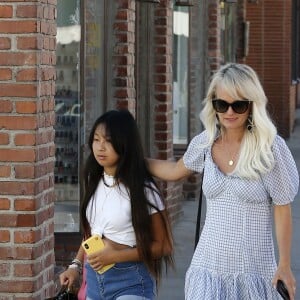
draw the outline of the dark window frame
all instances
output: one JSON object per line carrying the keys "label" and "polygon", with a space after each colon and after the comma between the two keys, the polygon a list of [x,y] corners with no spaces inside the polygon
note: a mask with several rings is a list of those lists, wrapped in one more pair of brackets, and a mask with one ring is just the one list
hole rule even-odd
{"label": "dark window frame", "polygon": [[291,36],[292,44],[292,64],[291,68],[292,72],[292,81],[296,83],[300,83],[300,0],[294,0],[292,4],[292,38]]}
{"label": "dark window frame", "polygon": [[224,28],[222,28],[221,33],[221,49],[223,57],[224,63],[231,62],[235,62],[237,58],[237,30],[236,26],[237,22],[237,4],[234,2],[230,3],[223,3],[224,7],[222,8],[221,9],[221,14],[223,19],[224,17],[224,25],[223,23]]}
{"label": "dark window frame", "polygon": [[135,51],[135,66],[136,98],[136,120],[140,131],[145,155],[148,156],[152,156],[151,150],[152,152],[151,144],[153,144],[154,136],[153,128],[154,124],[153,122],[154,118],[153,116],[154,112],[153,103],[153,91],[154,87],[153,80],[153,69],[154,60],[153,62],[154,33],[151,29],[154,22],[154,6],[150,3],[136,2],[136,13],[135,32],[136,36]]}

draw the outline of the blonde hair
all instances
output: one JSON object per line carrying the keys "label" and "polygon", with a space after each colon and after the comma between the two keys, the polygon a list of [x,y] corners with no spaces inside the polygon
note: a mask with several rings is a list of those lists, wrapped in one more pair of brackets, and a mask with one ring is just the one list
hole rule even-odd
{"label": "blonde hair", "polygon": [[[242,64],[231,63],[223,66],[214,74],[207,92],[206,98],[204,100],[205,105],[200,114],[200,118],[207,131],[208,137],[208,145],[212,145],[219,132],[216,113],[212,105],[212,101],[215,97],[216,88],[220,86],[228,95],[234,99],[246,99],[251,101],[251,113],[254,126],[252,131],[248,131],[245,124],[245,132],[241,146],[240,153],[240,158],[236,167],[235,172],[238,176],[246,178],[259,178],[260,174],[268,172],[274,166],[274,157],[271,148],[276,135],[277,131],[266,109],[267,99],[256,72],[249,66]],[[220,134],[223,134],[221,129]]]}

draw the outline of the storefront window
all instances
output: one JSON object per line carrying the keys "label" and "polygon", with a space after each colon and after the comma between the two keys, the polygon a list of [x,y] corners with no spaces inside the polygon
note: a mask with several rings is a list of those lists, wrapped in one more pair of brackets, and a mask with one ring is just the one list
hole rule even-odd
{"label": "storefront window", "polygon": [[56,52],[57,60],[56,71],[57,75],[56,84],[55,107],[56,118],[55,133],[56,154],[55,171],[55,195],[56,193],[54,222],[56,232],[70,232],[79,231],[79,196],[80,192],[78,176],[79,172],[80,152],[80,108],[81,104],[80,99],[80,43],[81,37],[80,14],[80,0],[71,1],[57,0],[57,47]]}
{"label": "storefront window", "polygon": [[109,17],[111,13],[110,11],[114,1],[106,0],[85,0],[85,9],[84,22],[85,26],[84,41],[84,60],[83,65],[84,91],[83,95],[85,108],[85,112],[83,138],[83,143],[86,143],[88,135],[94,122],[107,108],[105,99],[109,99],[108,90],[106,81],[109,82],[110,75],[108,69],[107,64],[109,60],[107,57],[110,47],[110,41],[112,34],[107,32],[112,26],[109,24],[113,21]]}
{"label": "storefront window", "polygon": [[173,144],[187,144],[188,138],[188,100],[189,96],[188,89],[188,63],[189,41],[189,12],[187,7],[181,7],[177,6],[174,11],[174,28],[173,26],[174,41],[173,62],[174,60],[173,71],[173,125]]}

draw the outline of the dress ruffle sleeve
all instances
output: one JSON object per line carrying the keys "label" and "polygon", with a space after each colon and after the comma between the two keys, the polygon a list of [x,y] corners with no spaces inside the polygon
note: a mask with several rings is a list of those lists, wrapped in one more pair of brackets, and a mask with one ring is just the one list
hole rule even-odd
{"label": "dress ruffle sleeve", "polygon": [[277,135],[274,141],[272,148],[275,161],[275,164],[272,170],[266,174],[262,176],[263,181],[266,189],[269,194],[272,201],[275,205],[284,205],[289,203],[293,201],[298,191],[299,185],[299,176],[296,165],[295,161],[284,139]]}
{"label": "dress ruffle sleeve", "polygon": [[207,150],[207,149],[208,148],[203,146],[207,144],[208,139],[206,131],[203,131],[203,132],[193,138],[190,143],[183,157],[183,161],[187,169],[197,172],[201,173],[203,171],[204,165],[204,157]]}

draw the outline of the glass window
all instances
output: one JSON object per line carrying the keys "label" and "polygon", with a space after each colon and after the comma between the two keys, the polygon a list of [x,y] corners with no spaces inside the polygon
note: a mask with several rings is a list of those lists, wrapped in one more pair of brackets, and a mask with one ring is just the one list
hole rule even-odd
{"label": "glass window", "polygon": [[188,87],[188,74],[189,70],[188,66],[189,48],[189,11],[188,7],[175,6],[174,11],[173,30],[174,38],[173,61],[173,144],[187,144],[188,140],[188,100],[189,96]]}
{"label": "glass window", "polygon": [[[80,200],[82,191],[79,178],[82,163],[88,155],[87,139],[94,121],[108,108],[106,100],[110,98],[108,85],[111,81],[111,72],[108,66],[111,65],[111,37],[113,36],[112,15],[115,16],[116,3],[109,0],[57,0],[57,46],[56,53],[57,59],[56,72],[57,76],[55,102],[56,120],[55,131],[56,156],[55,171],[55,191],[56,195],[54,220],[56,232],[79,232],[79,214]],[[83,19],[84,26],[80,26]]]}
{"label": "glass window", "polygon": [[55,168],[55,192],[56,193],[54,223],[56,232],[70,232],[79,231],[79,182],[78,178],[80,157],[79,146],[80,112],[80,44],[81,37],[80,14],[80,0],[71,1],[57,0],[57,10],[58,14],[57,19],[57,63],[56,70],[57,74],[55,102],[56,121],[55,130],[56,157]]}
{"label": "glass window", "polygon": [[[85,143],[88,135],[94,122],[107,108],[104,100],[109,98],[106,81],[109,82],[110,75],[107,65],[109,61],[107,57],[108,53],[110,50],[110,40],[113,35],[107,32],[111,27],[110,23],[113,21],[109,17],[111,13],[110,11],[114,1],[106,0],[85,0],[85,9],[84,22],[85,26],[84,39],[84,69],[82,75],[84,79],[84,95],[83,93],[85,112],[83,138],[83,143]],[[106,40],[105,45],[104,40]]]}

